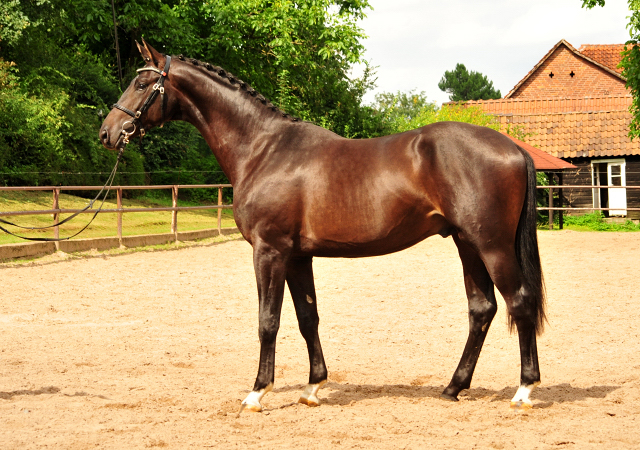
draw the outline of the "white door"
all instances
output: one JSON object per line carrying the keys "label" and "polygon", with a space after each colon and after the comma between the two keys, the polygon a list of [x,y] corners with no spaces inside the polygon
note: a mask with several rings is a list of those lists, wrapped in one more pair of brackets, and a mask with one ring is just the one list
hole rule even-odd
{"label": "white door", "polygon": [[[610,208],[609,213],[610,216],[627,216],[627,209],[626,188],[608,188],[608,207]],[[626,186],[625,166],[625,162],[623,161],[607,162],[607,168],[608,186]]]}

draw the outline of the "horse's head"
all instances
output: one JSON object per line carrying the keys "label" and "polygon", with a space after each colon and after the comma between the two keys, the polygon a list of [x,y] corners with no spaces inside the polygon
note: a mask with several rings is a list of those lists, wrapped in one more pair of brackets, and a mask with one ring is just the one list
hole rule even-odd
{"label": "horse's head", "polygon": [[171,58],[158,52],[143,40],[143,45],[136,43],[141,54],[146,64],[143,68],[137,70],[138,74],[132,81],[105,119],[99,133],[100,140],[105,147],[109,149],[123,148],[132,136],[144,136],[145,132],[156,126],[161,125],[171,117],[171,112],[174,108],[176,102],[171,100],[171,87],[168,80]]}

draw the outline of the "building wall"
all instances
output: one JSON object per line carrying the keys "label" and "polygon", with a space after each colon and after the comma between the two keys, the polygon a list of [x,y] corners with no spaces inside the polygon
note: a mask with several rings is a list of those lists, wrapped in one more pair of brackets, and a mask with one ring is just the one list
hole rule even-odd
{"label": "building wall", "polygon": [[565,46],[561,44],[531,76],[509,98],[533,98],[607,96],[624,96],[628,94],[623,80],[595,65],[576,55]]}
{"label": "building wall", "polygon": [[[563,176],[563,185],[573,185],[592,186],[592,173],[591,162],[596,162],[603,158],[564,158],[569,162],[577,166],[578,170],[566,171]],[[593,207],[593,198],[592,189],[563,189],[563,200],[564,204],[572,207]],[[635,155],[633,156],[621,156],[616,158],[625,159],[626,165],[625,169],[626,181],[626,186],[640,186],[640,156]],[[626,189],[627,205],[628,208],[640,208],[640,189]],[[628,211],[627,218],[634,219],[640,219],[640,211]]]}

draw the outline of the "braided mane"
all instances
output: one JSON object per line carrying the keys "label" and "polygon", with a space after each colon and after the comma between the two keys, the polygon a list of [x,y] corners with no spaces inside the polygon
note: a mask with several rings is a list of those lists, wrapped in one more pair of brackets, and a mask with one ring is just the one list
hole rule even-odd
{"label": "braided mane", "polygon": [[217,76],[233,86],[238,85],[240,89],[246,92],[252,97],[273,111],[281,113],[282,117],[290,119],[295,122],[300,121],[300,119],[282,111],[265,97],[249,85],[221,67],[212,65],[212,64],[200,61],[196,59],[187,59],[181,54],[177,56],[179,60],[188,62],[197,67],[202,67],[211,74]]}

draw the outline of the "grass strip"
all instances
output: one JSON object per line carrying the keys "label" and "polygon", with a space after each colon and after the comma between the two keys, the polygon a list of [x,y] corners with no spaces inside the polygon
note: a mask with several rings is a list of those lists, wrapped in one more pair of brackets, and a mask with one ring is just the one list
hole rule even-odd
{"label": "grass strip", "polygon": [[[123,236],[165,233],[171,232],[171,211],[167,212],[141,212],[123,213]],[[50,210],[53,205],[52,193],[48,191],[0,191],[0,211],[17,211]],[[217,227],[217,210],[178,211],[178,232],[199,230]],[[117,213],[100,213],[93,222],[78,238],[117,237]],[[53,221],[53,215],[45,215],[3,216],[4,219],[24,226],[35,227],[51,225]],[[141,197],[134,199],[123,199],[123,208],[147,208],[171,206],[171,199]],[[81,229],[91,218],[93,214],[82,214],[60,227],[60,238],[70,236]],[[61,193],[59,197],[59,205],[61,209],[83,209],[90,200],[77,196]],[[53,229],[43,230],[23,230],[12,227],[4,226],[14,232],[29,237],[53,237]],[[224,209],[222,215],[222,228],[236,227],[232,210]],[[0,245],[27,241],[1,232]],[[104,209],[113,209],[117,207],[115,198],[105,201]],[[201,206],[188,202],[178,201],[178,206]],[[68,216],[62,214],[60,221]],[[93,208],[100,207],[97,201]]]}

